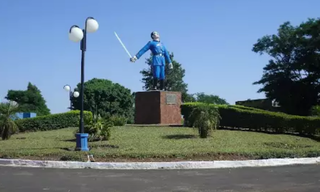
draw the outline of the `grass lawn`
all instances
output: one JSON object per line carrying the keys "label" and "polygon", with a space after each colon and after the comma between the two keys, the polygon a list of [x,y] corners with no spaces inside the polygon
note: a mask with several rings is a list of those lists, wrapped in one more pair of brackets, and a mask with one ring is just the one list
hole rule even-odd
{"label": "grass lawn", "polygon": [[[218,130],[213,133],[212,137],[205,139],[200,139],[195,129],[178,127],[139,127],[126,126],[122,127],[113,127],[110,141],[96,142],[88,143],[92,148],[89,153],[94,155],[96,161],[166,161],[189,160],[224,160],[247,159],[275,158],[286,157],[305,157],[320,156],[320,142],[307,138],[296,136],[259,133],[244,131]],[[57,160],[75,160],[86,161],[86,152],[77,152],[73,151],[75,147],[74,132],[77,128],[68,128],[58,130],[41,132],[27,133],[23,133],[12,136],[10,140],[4,141],[0,140],[0,158],[19,158],[34,159]]]}

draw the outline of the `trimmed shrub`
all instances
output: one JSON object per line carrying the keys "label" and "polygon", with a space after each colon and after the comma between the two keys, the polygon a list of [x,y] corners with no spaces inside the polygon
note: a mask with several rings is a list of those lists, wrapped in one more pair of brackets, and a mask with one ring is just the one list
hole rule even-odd
{"label": "trimmed shrub", "polygon": [[[209,106],[218,108],[221,118],[220,122],[220,126],[224,127],[235,128],[247,128],[251,130],[258,131],[266,131],[280,133],[298,133],[304,135],[313,135],[317,134],[320,130],[320,118],[316,117],[309,117],[290,115],[284,113],[267,111],[259,109],[251,108],[242,106],[228,105],[219,105],[209,104]],[[194,122],[194,119],[190,118],[189,119],[192,109],[205,104],[201,103],[184,103],[181,107],[181,112],[184,117],[187,126],[191,127]]]}
{"label": "trimmed shrub", "polygon": [[249,107],[241,105],[228,105],[229,107],[234,108],[246,110],[257,111],[263,111],[261,112],[267,111],[262,109],[251,107]]}
{"label": "trimmed shrub", "polygon": [[[20,132],[31,131],[41,131],[52,130],[70,127],[78,127],[79,125],[80,116],[80,112],[81,111],[77,110],[76,111],[72,111],[64,113],[55,114],[31,118],[21,119],[16,120],[16,125],[17,123]],[[84,121],[91,121],[92,119],[92,113],[88,111],[84,111]]]}

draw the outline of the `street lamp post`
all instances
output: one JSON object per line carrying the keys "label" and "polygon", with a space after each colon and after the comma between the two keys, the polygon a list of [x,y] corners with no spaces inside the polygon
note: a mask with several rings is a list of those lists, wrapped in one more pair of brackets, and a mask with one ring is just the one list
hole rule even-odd
{"label": "street lamp post", "polygon": [[66,85],[62,88],[66,91],[69,92],[70,107],[69,108],[71,111],[72,107],[72,100],[73,96],[74,98],[78,98],[80,93],[77,91],[73,91],[75,92],[71,91],[71,86],[70,85]]}
{"label": "street lamp post", "polygon": [[75,25],[71,26],[70,30],[69,31],[69,39],[74,42],[78,42],[81,41],[80,45],[81,55],[81,78],[80,99],[80,118],[79,129],[79,133],[76,134],[76,150],[85,151],[89,151],[87,143],[88,139],[88,134],[84,133],[84,122],[83,118],[84,104],[84,96],[83,98],[84,92],[84,65],[86,46],[86,40],[87,32],[92,33],[98,30],[99,26],[98,22],[92,17],[88,17],[85,21],[85,29],[80,29],[79,26]]}

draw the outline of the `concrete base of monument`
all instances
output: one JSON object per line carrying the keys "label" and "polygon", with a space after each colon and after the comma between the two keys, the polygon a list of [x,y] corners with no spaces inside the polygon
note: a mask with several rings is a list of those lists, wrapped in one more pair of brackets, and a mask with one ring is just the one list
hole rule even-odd
{"label": "concrete base of monument", "polygon": [[135,96],[135,124],[146,124],[151,125],[149,124],[160,125],[181,125],[182,118],[181,117],[181,108],[180,110],[181,102],[181,93],[179,92],[166,91],[152,90],[154,91],[137,92]]}

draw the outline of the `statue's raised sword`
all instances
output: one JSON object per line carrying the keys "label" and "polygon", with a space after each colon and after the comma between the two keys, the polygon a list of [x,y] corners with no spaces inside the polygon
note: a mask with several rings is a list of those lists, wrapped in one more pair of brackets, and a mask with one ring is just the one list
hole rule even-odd
{"label": "statue's raised sword", "polygon": [[122,46],[125,50],[129,56],[131,58],[132,58],[131,54],[129,52],[119,37],[115,31],[114,33],[115,35],[119,41]]}

